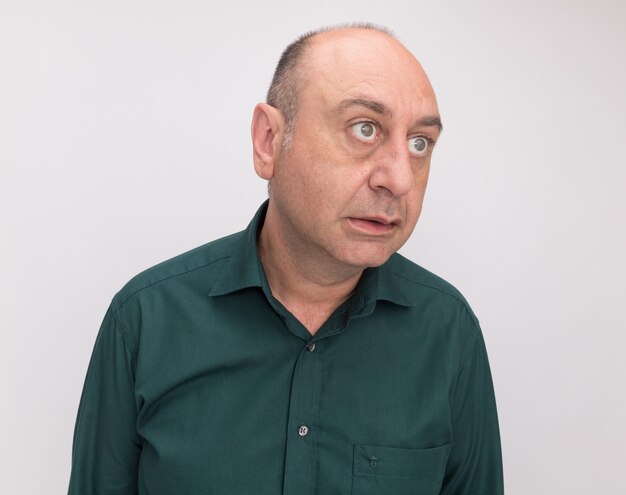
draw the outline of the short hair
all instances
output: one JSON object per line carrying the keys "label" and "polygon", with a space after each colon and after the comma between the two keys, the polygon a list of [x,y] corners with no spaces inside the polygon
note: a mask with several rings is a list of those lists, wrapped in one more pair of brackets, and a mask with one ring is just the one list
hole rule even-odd
{"label": "short hair", "polygon": [[299,67],[306,54],[310,51],[312,37],[325,32],[346,28],[374,30],[395,38],[391,30],[385,27],[369,23],[351,23],[323,27],[303,34],[285,48],[274,72],[272,81],[267,94],[266,103],[280,110],[285,120],[285,133],[282,144],[286,149],[290,146],[295,128],[295,120],[298,109],[298,93],[302,82],[299,76]]}

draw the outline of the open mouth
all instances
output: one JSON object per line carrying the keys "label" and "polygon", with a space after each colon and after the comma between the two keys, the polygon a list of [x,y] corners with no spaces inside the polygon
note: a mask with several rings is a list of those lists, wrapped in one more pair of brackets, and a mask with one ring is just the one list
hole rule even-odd
{"label": "open mouth", "polygon": [[360,218],[351,218],[349,220],[352,226],[359,230],[369,234],[385,234],[393,230],[396,225],[396,222],[391,221],[381,218],[370,218],[366,217]]}

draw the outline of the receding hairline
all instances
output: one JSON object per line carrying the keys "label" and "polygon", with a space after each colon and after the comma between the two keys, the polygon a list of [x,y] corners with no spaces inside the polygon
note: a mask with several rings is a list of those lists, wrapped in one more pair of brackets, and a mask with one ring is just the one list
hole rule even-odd
{"label": "receding hairline", "polygon": [[309,60],[312,50],[316,44],[323,43],[325,35],[330,35],[336,33],[344,32],[348,33],[352,31],[357,32],[369,33],[375,35],[383,35],[401,44],[392,30],[384,26],[372,23],[345,23],[340,24],[325,26],[306,32],[288,45],[283,54],[287,53],[290,47],[299,46],[301,49],[298,54],[297,60],[295,60],[294,68],[302,67],[304,61]]}
{"label": "receding hairline", "polygon": [[[394,33],[387,27],[373,23],[359,22],[357,23],[347,23],[324,26],[304,33],[288,45],[282,53],[274,73],[273,78],[267,93],[266,102],[284,112],[280,105],[285,103],[286,95],[281,95],[282,90],[288,89],[295,94],[291,95],[297,100],[297,95],[301,81],[297,74],[302,67],[304,62],[308,59],[316,38],[328,33],[343,31],[367,31],[384,35],[398,41]],[[296,115],[285,115],[288,119]],[[287,89],[281,86],[290,86]]]}
{"label": "receding hairline", "polygon": [[342,24],[338,24],[326,26],[310,31],[300,36],[297,40],[303,40],[305,39],[312,40],[317,37],[332,33],[343,31],[359,31],[368,32],[374,34],[378,33],[379,34],[385,35],[392,39],[397,40],[396,36],[391,29],[384,26],[372,23],[346,23]]}
{"label": "receding hairline", "polygon": [[298,37],[287,46],[283,53],[283,55],[288,51],[290,47],[301,44],[310,49],[315,38],[322,36],[325,34],[341,31],[360,31],[383,34],[395,40],[399,41],[393,31],[385,26],[373,23],[365,22],[357,22],[355,23],[345,23],[323,26],[313,30],[308,31]]}

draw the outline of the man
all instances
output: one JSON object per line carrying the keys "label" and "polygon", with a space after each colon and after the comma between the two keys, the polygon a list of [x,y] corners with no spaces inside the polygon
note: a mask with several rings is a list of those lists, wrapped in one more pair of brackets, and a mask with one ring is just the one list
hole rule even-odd
{"label": "man", "polygon": [[246,231],[221,239],[159,265],[137,276],[114,297],[97,339],[79,409],[75,435],[70,494],[422,494],[502,494],[501,458],[495,404],[486,353],[477,320],[460,294],[452,286],[395,253],[409,237],[420,214],[433,148],[442,129],[435,96],[425,73],[414,57],[392,35],[370,26],[329,29],[307,35],[288,47],[279,62],[267,101],[254,108],[252,131],[255,171],[270,184],[268,202],[261,207]]}

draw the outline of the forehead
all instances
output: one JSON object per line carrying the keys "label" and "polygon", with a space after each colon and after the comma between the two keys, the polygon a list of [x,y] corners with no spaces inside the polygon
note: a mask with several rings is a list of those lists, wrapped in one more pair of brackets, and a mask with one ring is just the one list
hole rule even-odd
{"label": "forehead", "polygon": [[420,113],[438,114],[436,99],[428,78],[417,60],[403,45],[389,36],[376,31],[357,29],[346,29],[322,33],[314,37],[302,69],[304,83],[301,88],[301,98],[312,100],[321,105],[333,105],[346,99],[366,97],[379,101],[392,110],[395,115]]}

